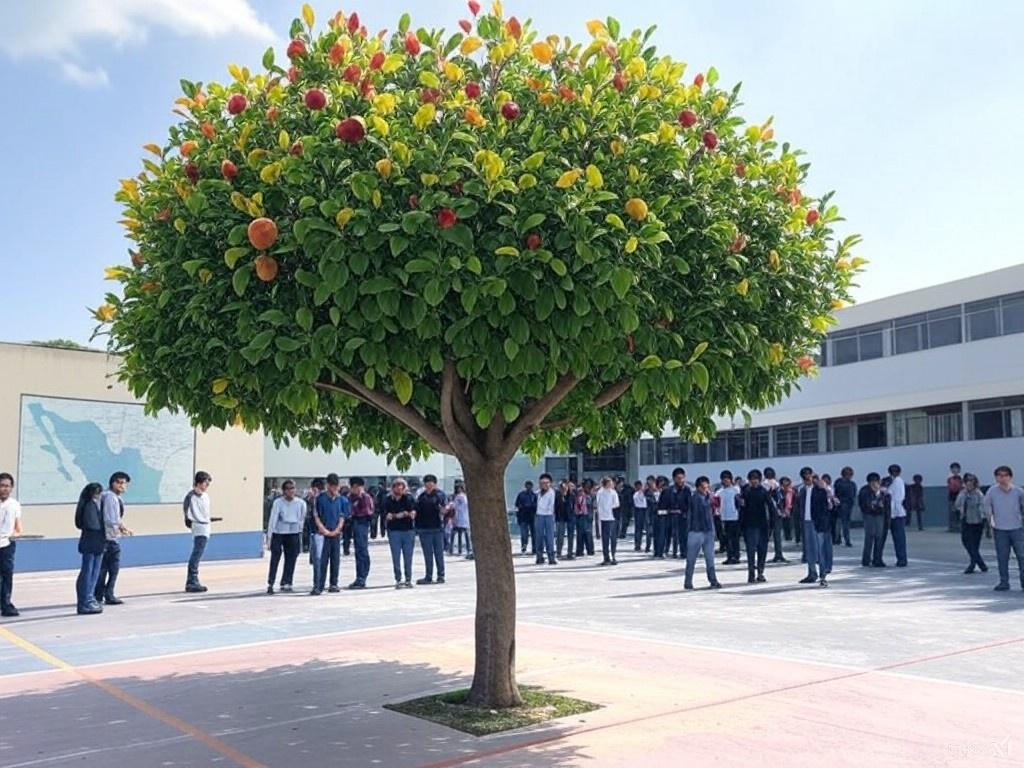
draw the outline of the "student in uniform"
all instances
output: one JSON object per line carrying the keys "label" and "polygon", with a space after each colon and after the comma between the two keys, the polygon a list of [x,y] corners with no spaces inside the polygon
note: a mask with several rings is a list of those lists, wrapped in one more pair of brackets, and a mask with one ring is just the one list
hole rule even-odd
{"label": "student in uniform", "polygon": [[733,482],[733,475],[729,470],[725,470],[720,473],[721,486],[715,494],[720,516],[723,523],[726,557],[722,564],[727,565],[738,564],[740,560],[740,524],[737,500],[740,494],[740,489]]}
{"label": "student in uniform", "polygon": [[867,482],[860,490],[858,496],[858,505],[862,514],[864,529],[864,542],[861,567],[886,567],[883,558],[883,551],[885,539],[885,496],[881,488],[879,473],[871,472],[866,477]]}
{"label": "student in uniform", "polygon": [[760,470],[754,469],[747,473],[748,484],[742,489],[740,496],[739,523],[742,529],[746,550],[748,577],[748,583],[765,582],[764,572],[769,532],[774,511],[774,503],[768,489],[762,485],[762,476]]}
{"label": "student in uniform", "polygon": [[647,530],[649,523],[647,516],[648,508],[648,498],[644,491],[642,480],[636,480],[633,486],[633,498],[632,502],[634,513],[634,552],[641,552],[644,532]]}
{"label": "student in uniform", "polygon": [[703,551],[709,587],[716,590],[722,586],[716,578],[714,556],[714,541],[715,533],[709,480],[705,475],[697,478],[695,491],[692,495],[690,511],[687,517],[687,555],[684,582],[684,588],[688,590],[694,589],[693,578],[697,558]]}
{"label": "student in uniform", "polygon": [[188,563],[185,591],[191,593],[203,593],[209,590],[199,580],[199,566],[209,540],[213,519],[210,513],[211,508],[208,490],[213,477],[205,471],[200,471],[195,474],[193,488],[185,498],[185,515],[193,536],[193,548]]}
{"label": "student in uniform", "polygon": [[11,601],[15,568],[16,538],[22,534],[22,512],[20,504],[13,496],[15,481],[11,474],[4,472],[0,474],[0,617],[15,617],[21,614]]}
{"label": "student in uniform", "polygon": [[297,497],[295,481],[289,479],[282,483],[283,495],[274,500],[268,523],[268,535],[271,555],[269,564],[267,594],[274,594],[274,587],[280,562],[283,554],[284,563],[280,584],[280,591],[288,593],[293,592],[293,581],[296,562],[302,546],[301,539],[306,520],[307,506],[306,501]]}
{"label": "student in uniform", "polygon": [[858,490],[856,484],[853,480],[854,471],[851,467],[847,466],[841,470],[840,478],[835,481],[834,491],[838,504],[838,511],[841,539],[846,547],[851,547],[850,532],[850,526],[852,511],[857,501]]}
{"label": "student in uniform", "polygon": [[987,572],[988,568],[980,552],[980,546],[985,526],[986,514],[984,507],[984,494],[979,490],[977,477],[971,473],[964,473],[963,478],[963,487],[954,503],[961,525],[961,537],[962,543],[969,556],[969,563],[963,574],[974,574],[976,566],[982,572]]}
{"label": "student in uniform", "polygon": [[352,528],[355,557],[355,580],[348,585],[348,589],[361,589],[365,588],[370,568],[369,541],[371,534],[376,538],[374,528],[377,523],[376,505],[374,496],[364,490],[365,482],[362,477],[352,477],[350,481],[349,502],[351,517],[346,526]]}
{"label": "student in uniform", "polygon": [[[340,592],[339,581],[342,533],[351,514],[348,496],[341,492],[339,476],[335,473],[329,473],[326,479],[326,490],[317,495],[314,504],[313,522],[315,535],[319,538],[320,555],[314,575],[314,583],[310,595],[321,596],[326,586],[331,593]],[[327,586],[328,567],[330,571],[330,582]]]}
{"label": "student in uniform", "polygon": [[130,477],[127,473],[118,471],[111,475],[108,488],[101,496],[100,504],[104,519],[106,542],[95,593],[96,602],[103,602],[107,605],[119,605],[123,603],[122,599],[116,596],[115,589],[120,567],[120,540],[122,536],[132,536],[132,531],[124,525],[125,505],[122,497],[130,484]]}
{"label": "student in uniform", "polygon": [[[415,501],[407,491],[408,486],[404,478],[399,477],[392,480],[391,491],[384,501],[384,508],[388,539],[390,545],[396,589],[413,587],[412,578],[412,563],[414,544]],[[404,580],[402,567],[404,563]]]}
{"label": "student in uniform", "polygon": [[76,583],[77,605],[77,615],[95,615],[103,612],[103,606],[96,600],[95,591],[106,541],[100,499],[103,489],[101,483],[88,483],[83,489],[76,507],[75,525],[81,531],[78,544],[78,551],[81,555],[81,567]]}
{"label": "student in uniform", "polygon": [[423,491],[416,500],[415,530],[419,538],[425,563],[425,576],[415,582],[420,585],[434,584],[434,570],[436,564],[437,576],[436,584],[445,584],[444,539],[444,511],[448,503],[446,496],[437,486],[437,479],[435,475],[429,474],[423,477]]}

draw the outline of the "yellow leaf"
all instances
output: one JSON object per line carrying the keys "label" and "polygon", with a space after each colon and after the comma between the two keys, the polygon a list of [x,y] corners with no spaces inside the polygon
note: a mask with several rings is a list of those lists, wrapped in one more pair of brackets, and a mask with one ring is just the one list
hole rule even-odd
{"label": "yellow leaf", "polygon": [[399,70],[404,62],[404,57],[399,54],[391,54],[386,57],[381,69],[384,74],[391,74]]}
{"label": "yellow leaf", "polygon": [[113,267],[109,267],[104,270],[106,280],[116,280],[129,274],[125,268],[118,266]]}
{"label": "yellow leaf", "polygon": [[390,126],[384,119],[376,115],[371,115],[369,118],[369,122],[371,126],[376,132],[382,136],[387,136],[390,131]]}
{"label": "yellow leaf", "polygon": [[769,352],[769,359],[771,363],[776,364],[781,363],[784,358],[784,348],[781,343],[775,342],[770,345]]}
{"label": "yellow leaf", "polygon": [[744,278],[736,284],[735,289],[737,293],[741,296],[746,296],[749,290],[749,283],[748,279]]}
{"label": "yellow leaf", "polygon": [[622,155],[625,151],[625,147],[622,141],[617,139],[610,142],[610,148],[613,155],[618,156]]}
{"label": "yellow leaf", "polygon": [[376,109],[380,114],[385,115],[391,114],[396,109],[396,97],[390,93],[383,93],[374,97],[373,104]]}
{"label": "yellow leaf", "polygon": [[248,214],[249,208],[248,201],[246,197],[237,191],[233,191],[230,196],[230,201],[234,207],[243,212]]}
{"label": "yellow leaf", "polygon": [[492,11],[495,16],[500,19],[503,13],[503,6],[501,0],[494,0],[492,7]]}
{"label": "yellow leaf", "polygon": [[246,123],[242,128],[242,129],[237,140],[237,146],[240,151],[244,152],[250,135],[252,130],[252,123]]}
{"label": "yellow leaf", "polygon": [[661,143],[671,143],[675,141],[676,135],[676,128],[672,124],[662,121],[659,127],[658,134],[658,138]]}
{"label": "yellow leaf", "polygon": [[420,179],[423,186],[430,187],[435,185],[439,182],[439,178],[436,174],[428,173],[421,173]]}
{"label": "yellow leaf", "polygon": [[542,41],[534,43],[531,47],[531,51],[533,56],[539,63],[548,64],[552,61],[554,53],[553,47],[546,42]]}
{"label": "yellow leaf", "polygon": [[781,260],[779,255],[776,250],[771,250],[769,254],[769,265],[773,271],[778,271],[781,267]]}
{"label": "yellow leaf", "polygon": [[428,102],[419,107],[413,117],[412,122],[417,129],[423,130],[434,121],[436,114],[436,106],[432,103]]}
{"label": "yellow leaf", "polygon": [[231,75],[236,81],[243,82],[244,80],[242,69],[233,63],[228,66],[228,70]]}
{"label": "yellow leaf", "polygon": [[756,142],[760,140],[761,136],[761,131],[760,127],[756,126],[751,126],[746,129],[745,134],[748,140],[752,142]]}
{"label": "yellow leaf", "polygon": [[589,33],[593,37],[607,37],[608,33],[608,30],[604,22],[597,19],[593,19],[586,22],[586,27]]}
{"label": "yellow leaf", "polygon": [[386,179],[390,176],[393,168],[392,163],[388,158],[384,158],[379,160],[375,163],[375,167],[380,176]]}
{"label": "yellow leaf", "polygon": [[162,159],[163,155],[163,150],[159,146],[154,143],[150,143],[148,144],[144,144],[142,148],[150,152],[158,157]]}
{"label": "yellow leaf", "polygon": [[841,258],[836,261],[836,268],[842,271],[846,271],[851,268],[851,264],[849,260],[844,258]]}
{"label": "yellow leaf", "polygon": [[851,262],[852,268],[856,269],[860,267],[865,264],[870,263],[866,259],[859,257],[854,257]]}
{"label": "yellow leaf", "polygon": [[634,165],[632,164],[628,166],[627,172],[629,180],[634,183],[638,181],[640,176],[639,169]]}
{"label": "yellow leaf", "polygon": [[463,78],[464,72],[461,67],[452,62],[446,62],[444,66],[444,73],[447,79],[452,82],[458,82]]}
{"label": "yellow leaf", "polygon": [[213,275],[212,271],[206,268],[203,268],[198,271],[199,280],[204,284],[208,283],[212,279]]}
{"label": "yellow leaf", "polygon": [[605,222],[617,229],[621,230],[625,230],[625,225],[621,218],[616,214],[610,213],[605,216]]}
{"label": "yellow leaf", "polygon": [[638,244],[638,238],[635,236],[630,236],[627,241],[624,249],[627,254],[632,254],[637,250]]}
{"label": "yellow leaf", "polygon": [[470,36],[463,40],[460,46],[460,53],[463,55],[468,55],[479,49],[483,44],[481,38],[474,36]]}
{"label": "yellow leaf", "polygon": [[288,132],[284,130],[279,132],[278,140],[278,144],[279,148],[284,149],[288,149],[291,144],[290,136]]}
{"label": "yellow leaf", "polygon": [[270,184],[276,183],[280,176],[282,171],[282,165],[278,162],[267,164],[260,172],[260,177],[263,182]]}
{"label": "yellow leaf", "polygon": [[339,228],[344,228],[354,215],[354,210],[348,206],[338,211],[335,218],[336,223]]}
{"label": "yellow leaf", "polygon": [[719,95],[712,104],[711,110],[713,114],[717,115],[724,111],[727,106],[727,98],[723,95]]}
{"label": "yellow leaf", "polygon": [[555,183],[556,188],[564,189],[568,188],[575,184],[582,174],[580,170],[575,169],[564,172]]}
{"label": "yellow leaf", "polygon": [[176,230],[180,234],[184,235],[187,228],[187,223],[184,219],[180,218],[176,218],[173,224]]}
{"label": "yellow leaf", "polygon": [[630,77],[636,79],[643,77],[646,74],[647,68],[646,60],[639,56],[636,56],[628,63],[625,69],[626,74]]}
{"label": "yellow leaf", "polygon": [[545,152],[541,151],[538,151],[529,156],[523,163],[524,168],[531,170],[537,170],[543,164],[545,157]]}
{"label": "yellow leaf", "polygon": [[394,157],[403,165],[408,165],[411,158],[411,151],[405,143],[400,141],[394,141],[391,146],[391,150]]}
{"label": "yellow leaf", "polygon": [[833,309],[841,309],[847,306],[846,301],[839,299],[832,299],[831,305]]}
{"label": "yellow leaf", "polygon": [[422,71],[419,75],[419,83],[427,87],[436,89],[440,88],[441,84],[440,80],[437,75],[430,71]]}
{"label": "yellow leaf", "polygon": [[315,21],[315,16],[313,8],[306,2],[302,7],[302,16],[308,28],[312,28]]}
{"label": "yellow leaf", "polygon": [[109,322],[113,320],[117,313],[116,308],[108,303],[106,303],[97,308],[97,310],[93,313],[95,318],[103,322]]}
{"label": "yellow leaf", "polygon": [[601,189],[604,184],[603,177],[599,169],[595,165],[591,164],[586,167],[586,173],[587,185],[595,189]]}
{"label": "yellow leaf", "polygon": [[379,189],[374,189],[372,193],[371,200],[372,203],[375,208],[380,208],[382,204],[382,195]]}
{"label": "yellow leaf", "polygon": [[213,381],[211,389],[214,394],[219,395],[226,391],[230,383],[229,379],[223,378],[218,378]]}

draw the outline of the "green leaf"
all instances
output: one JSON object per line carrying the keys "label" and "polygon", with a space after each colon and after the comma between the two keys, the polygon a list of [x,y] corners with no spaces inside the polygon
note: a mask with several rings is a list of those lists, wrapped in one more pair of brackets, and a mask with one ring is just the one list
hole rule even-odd
{"label": "green leaf", "polygon": [[546,214],[542,213],[533,213],[524,220],[520,228],[520,232],[524,233],[542,224],[546,219]]}
{"label": "green leaf", "polygon": [[608,213],[605,218],[605,222],[616,229],[624,231],[626,228],[624,222],[619,215],[612,213]]}
{"label": "green leaf", "polygon": [[619,311],[620,323],[623,330],[627,333],[631,333],[638,329],[640,325],[639,317],[633,308],[628,306],[622,306]]}
{"label": "green leaf", "polygon": [[239,224],[231,228],[228,237],[228,243],[232,246],[238,246],[247,240],[247,224]]}
{"label": "green leaf", "polygon": [[274,65],[275,57],[274,49],[272,46],[267,48],[262,57],[262,64],[264,68],[269,70]]}
{"label": "green leaf", "polygon": [[193,215],[197,215],[207,207],[208,201],[206,195],[201,192],[197,191],[191,194],[186,200],[186,205]]}
{"label": "green leaf", "polygon": [[372,368],[368,368],[364,373],[363,379],[364,385],[368,388],[372,390],[375,386],[376,380],[375,370]]}
{"label": "green leaf", "polygon": [[555,257],[550,260],[549,265],[556,275],[563,277],[567,274],[568,270],[564,262],[559,258]]}
{"label": "green leaf", "polygon": [[444,229],[440,230],[441,238],[457,245],[467,251],[473,251],[473,236],[472,232],[466,224],[458,224],[448,229]]}
{"label": "green leaf", "polygon": [[241,296],[243,295],[250,281],[252,273],[250,265],[246,265],[234,271],[232,278],[232,285],[236,295]]}
{"label": "green leaf", "polygon": [[233,247],[224,252],[224,260],[229,269],[234,269],[238,261],[249,253],[249,249],[246,247]]}
{"label": "green leaf", "polygon": [[709,372],[702,362],[694,362],[691,367],[694,379],[697,385],[703,393],[706,393],[709,385]]}
{"label": "green leaf", "polygon": [[362,283],[361,288],[361,292],[365,294],[377,294],[395,288],[394,282],[390,278],[383,276],[376,276]]}
{"label": "green leaf", "polygon": [[709,345],[709,342],[703,341],[698,344],[695,348],[688,361],[688,364],[692,364],[705,352]]}
{"label": "green leaf", "polygon": [[478,276],[482,273],[482,265],[480,260],[476,255],[472,255],[467,258],[465,263],[467,270]]}
{"label": "green leaf", "polygon": [[248,345],[248,348],[255,351],[260,351],[266,348],[273,340],[277,332],[273,330],[265,330],[255,335],[250,341]]}
{"label": "green leaf", "polygon": [[295,278],[297,282],[306,287],[312,288],[316,288],[320,282],[320,280],[316,274],[307,270],[299,268],[295,272]]}
{"label": "green leaf", "polygon": [[404,35],[409,28],[410,22],[411,21],[409,13],[403,13],[399,20],[398,29],[399,33]]}
{"label": "green leaf", "polygon": [[273,309],[263,312],[257,319],[261,322],[265,322],[277,326],[282,325],[288,322],[288,316],[282,311],[278,309]]}
{"label": "green leaf", "polygon": [[513,423],[519,416],[520,412],[520,408],[518,405],[507,403],[502,406],[502,413],[507,424],[508,423]]}
{"label": "green leaf", "polygon": [[353,251],[349,259],[349,265],[353,273],[360,275],[364,275],[369,265],[369,256],[366,251],[362,249]]}
{"label": "green leaf", "polygon": [[719,74],[716,68],[713,66],[708,69],[706,76],[706,81],[709,87],[714,86],[717,82],[719,78]]}
{"label": "green leaf", "polygon": [[292,352],[302,348],[302,343],[296,339],[279,336],[275,338],[275,346],[280,350],[284,352]]}
{"label": "green leaf", "polygon": [[313,312],[307,307],[302,306],[297,310],[295,315],[296,323],[304,330],[308,332],[312,329],[313,321]]}
{"label": "green leaf", "polygon": [[624,267],[619,267],[614,269],[611,275],[611,285],[618,299],[622,300],[626,295],[633,284],[634,276],[631,270]]}
{"label": "green leaf", "polygon": [[640,370],[644,370],[661,367],[662,365],[662,361],[660,357],[652,354],[644,358],[639,365]]}
{"label": "green leaf", "polygon": [[519,352],[519,345],[513,338],[506,338],[503,343],[503,347],[506,357],[511,361],[515,359]]}
{"label": "green leaf", "polygon": [[620,24],[618,20],[609,16],[606,20],[606,24],[611,40],[615,41],[618,39],[620,31]]}
{"label": "green leaf", "polygon": [[497,255],[501,255],[515,257],[519,256],[519,249],[511,246],[501,246],[503,247],[496,248],[494,252]]}
{"label": "green leaf", "polygon": [[431,306],[438,306],[444,299],[447,293],[447,287],[442,281],[435,277],[428,280],[423,289],[423,299]]}
{"label": "green leaf", "polygon": [[392,371],[392,381],[396,395],[400,403],[404,405],[408,404],[412,397],[413,391],[413,383],[408,373],[400,369],[396,369]]}
{"label": "green leaf", "polygon": [[682,367],[684,364],[679,360],[675,359],[671,359],[666,361],[664,365],[664,370],[675,370]]}
{"label": "green leaf", "polygon": [[409,245],[409,239],[403,236],[395,234],[390,237],[389,242],[390,250],[392,257],[396,257],[406,250]]}
{"label": "green leaf", "polygon": [[437,265],[433,262],[427,259],[421,258],[413,258],[405,264],[404,269],[407,273],[412,274],[433,272],[437,269]]}

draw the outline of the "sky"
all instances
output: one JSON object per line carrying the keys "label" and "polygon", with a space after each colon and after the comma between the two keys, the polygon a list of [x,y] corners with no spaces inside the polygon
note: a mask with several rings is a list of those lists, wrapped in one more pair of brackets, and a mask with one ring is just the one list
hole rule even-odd
{"label": "sky", "polygon": [[[774,114],[777,138],[803,148],[813,167],[804,191],[815,196],[833,189],[845,219],[839,234],[860,233],[865,241],[856,254],[871,260],[853,295],[864,301],[1011,265],[1021,260],[1017,231],[1024,163],[1024,50],[1016,36],[1024,26],[1024,3],[902,0],[696,0],[611,2],[604,0],[505,0],[506,13],[533,19],[540,31],[586,38],[585,20],[614,14],[626,30],[658,24],[654,41],[662,51],[689,63],[690,73],[716,65],[723,85],[743,81],[741,114],[755,122]],[[229,62],[256,68],[267,45],[275,45],[282,60],[289,25],[302,3],[279,0],[34,0],[0,5],[0,59],[6,75],[0,133],[6,171],[0,186],[0,226],[8,242],[0,254],[0,342],[66,338],[86,343],[95,324],[85,308],[99,304],[111,284],[103,281],[103,267],[127,262],[127,248],[113,196],[119,180],[141,171],[142,143],[165,141],[181,79],[227,82]],[[394,27],[402,11],[411,11],[415,26],[454,28],[468,13],[462,0],[375,0],[342,8],[358,12],[371,31]],[[313,2],[320,24],[339,8],[333,3]]]}

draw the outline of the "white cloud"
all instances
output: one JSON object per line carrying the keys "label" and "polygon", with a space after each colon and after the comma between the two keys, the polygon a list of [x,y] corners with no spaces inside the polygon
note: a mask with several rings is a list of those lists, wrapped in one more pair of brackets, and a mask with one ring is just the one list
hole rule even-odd
{"label": "white cloud", "polygon": [[273,41],[274,34],[259,18],[247,0],[34,0],[30,2],[18,1],[4,4],[0,26],[0,51],[14,59],[43,59],[57,62],[64,78],[85,87],[96,87],[108,84],[107,73],[100,67],[91,66],[85,61],[88,44],[111,43],[119,47],[144,43],[151,31],[211,38],[232,34],[258,40]]}

